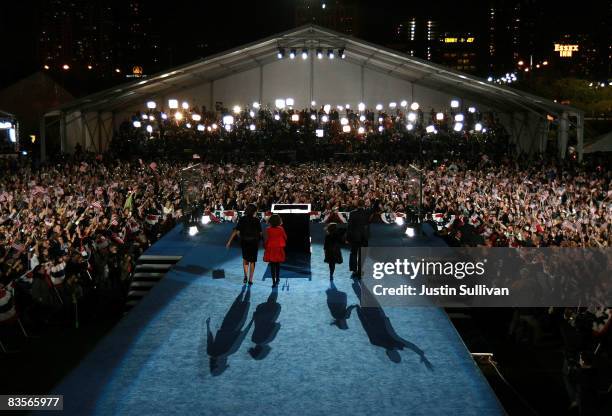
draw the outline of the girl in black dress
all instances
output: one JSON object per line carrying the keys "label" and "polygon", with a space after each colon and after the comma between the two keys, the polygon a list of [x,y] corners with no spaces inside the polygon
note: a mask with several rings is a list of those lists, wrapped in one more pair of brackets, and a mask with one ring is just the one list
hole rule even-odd
{"label": "girl in black dress", "polygon": [[333,276],[336,264],[342,264],[343,260],[341,250],[341,245],[343,241],[343,230],[338,228],[336,223],[330,223],[326,228],[326,236],[324,242],[324,255],[325,253],[324,261],[329,264],[330,280],[333,280]]}
{"label": "girl in black dress", "polygon": [[226,246],[229,249],[234,238],[239,235],[242,252],[244,277],[243,284],[248,282],[249,286],[253,284],[253,278],[258,252],[259,244],[262,234],[261,222],[255,216],[257,210],[255,204],[249,204],[246,209],[243,217],[239,220],[237,225],[232,232]]}

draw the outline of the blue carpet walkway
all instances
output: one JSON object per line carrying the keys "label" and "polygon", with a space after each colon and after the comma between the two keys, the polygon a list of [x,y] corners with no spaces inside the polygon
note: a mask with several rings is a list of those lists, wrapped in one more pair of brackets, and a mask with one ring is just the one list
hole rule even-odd
{"label": "blue carpet walkway", "polygon": [[[334,285],[330,285],[322,251],[323,226],[312,224],[313,255],[292,255],[281,269],[281,287],[273,292],[267,263],[259,262],[254,286],[249,290],[242,285],[240,249],[236,247],[228,251],[223,247],[232,225],[213,225],[196,237],[187,238],[176,229],[150,250],[147,254],[184,254],[183,258],[153,290],[117,326],[54,391],[64,395],[65,414],[76,415],[335,415],[499,415],[505,414],[444,312],[436,308],[357,308],[360,287],[353,285],[347,270],[348,252],[344,251],[345,264],[338,266]],[[444,245],[434,238],[408,240],[402,237],[400,226],[373,226],[371,245]],[[350,318],[344,319],[347,310],[351,311]]]}

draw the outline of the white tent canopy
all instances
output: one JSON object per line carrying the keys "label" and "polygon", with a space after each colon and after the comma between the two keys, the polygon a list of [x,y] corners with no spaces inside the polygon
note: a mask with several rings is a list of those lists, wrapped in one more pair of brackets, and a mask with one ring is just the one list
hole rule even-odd
{"label": "white tent canopy", "polygon": [[[451,69],[314,25],[306,25],[280,34],[175,68],[159,74],[82,98],[47,114],[48,117],[60,117],[60,130],[63,150],[70,151],[78,142],[86,149],[97,151],[106,149],[116,126],[144,107],[146,101],[154,100],[163,105],[171,98],[187,101],[191,104],[213,108],[218,101],[229,108],[234,105],[249,105],[254,102],[271,105],[279,98],[294,98],[296,108],[309,107],[310,103],[355,106],[362,102],[372,109],[377,103],[387,104],[393,101],[419,102],[424,110],[447,108],[451,99],[459,99],[463,107],[474,104],[479,110],[496,112],[520,151],[533,152],[542,150],[548,133],[548,115],[559,122],[559,143],[564,157],[570,117],[575,116],[578,129],[578,150],[581,154],[582,112],[546,99],[492,83]],[[310,52],[309,59],[302,60],[299,54],[294,60],[276,58],[280,47],[286,50],[307,48]],[[318,49],[346,50],[346,59],[317,59],[313,52]]]}
{"label": "white tent canopy", "polygon": [[594,142],[584,147],[584,153],[605,152],[612,152],[612,131],[597,137]]}

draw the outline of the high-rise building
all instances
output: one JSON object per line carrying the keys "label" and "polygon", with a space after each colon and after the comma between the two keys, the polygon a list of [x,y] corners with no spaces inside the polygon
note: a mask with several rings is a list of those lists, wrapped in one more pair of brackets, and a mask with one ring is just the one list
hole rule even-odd
{"label": "high-rise building", "polygon": [[388,46],[413,56],[433,61],[438,51],[439,44],[438,39],[438,22],[430,18],[424,18],[410,17],[395,25],[392,42],[387,43]]}
{"label": "high-rise building", "polygon": [[479,68],[478,55],[478,39],[474,34],[468,33],[462,33],[446,32],[439,37],[439,43],[435,61],[449,67],[463,72],[476,73]]}

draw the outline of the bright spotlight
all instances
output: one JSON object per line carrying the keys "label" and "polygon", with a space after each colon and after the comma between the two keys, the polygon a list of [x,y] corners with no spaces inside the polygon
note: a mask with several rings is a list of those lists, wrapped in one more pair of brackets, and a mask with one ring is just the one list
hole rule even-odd
{"label": "bright spotlight", "polygon": [[67,64],[65,64],[61,67],[65,70],[69,70],[70,68],[71,67]]}
{"label": "bright spotlight", "polygon": [[167,115],[166,113],[161,113],[161,118],[164,120],[166,120],[168,116]]}
{"label": "bright spotlight", "polygon": [[329,113],[331,109],[331,105],[327,104],[325,104],[323,110],[324,108],[325,113],[329,114]]}
{"label": "bright spotlight", "polygon": [[197,226],[190,226],[188,232],[189,236],[193,236],[192,237],[198,234],[198,230]]}
{"label": "bright spotlight", "polygon": [[188,110],[189,108],[189,103],[187,101],[183,101],[182,103],[182,107],[184,110]]}
{"label": "bright spotlight", "polygon": [[156,102],[154,101],[148,101],[147,104],[147,108],[150,109],[155,109],[156,107]]}
{"label": "bright spotlight", "polygon": [[330,118],[326,115],[324,115],[321,117],[321,121],[324,123],[327,123],[329,119]]}
{"label": "bright spotlight", "polygon": [[138,128],[142,127],[141,126],[141,122],[137,120],[133,122],[133,127]]}
{"label": "bright spotlight", "polygon": [[155,119],[156,118],[152,115],[149,115],[148,120],[150,121],[154,121]]}
{"label": "bright spotlight", "polygon": [[274,117],[275,120],[278,121],[280,120],[280,116],[279,114],[275,114]]}
{"label": "bright spotlight", "polygon": [[405,235],[410,238],[411,238],[415,237],[416,233],[416,230],[414,226],[409,226],[406,228]]}
{"label": "bright spotlight", "polygon": [[[10,128],[9,131],[9,138],[12,143],[16,143],[16,129],[14,128]],[[26,154],[28,153],[23,153]]]}
{"label": "bright spotlight", "polygon": [[255,102],[252,104],[253,108],[258,109],[260,108],[260,106],[259,102]]}
{"label": "bright spotlight", "polygon": [[294,122],[298,122],[299,120],[299,115],[297,114],[292,114],[291,119]]}
{"label": "bright spotlight", "polygon": [[285,49],[283,48],[278,48],[277,57],[278,59],[282,59],[284,57],[285,53]]}
{"label": "bright spotlight", "polygon": [[476,123],[474,129],[475,127],[475,131],[479,132],[483,130],[483,126],[480,122]]}
{"label": "bright spotlight", "polygon": [[430,125],[426,127],[426,132],[429,133],[434,133],[436,129],[435,130],[435,126],[431,125]]}
{"label": "bright spotlight", "polygon": [[183,119],[183,115],[180,111],[176,111],[174,115],[175,119],[178,121],[182,120]]}
{"label": "bright spotlight", "polygon": [[440,112],[436,114],[436,120],[440,121],[444,120],[444,114]]}
{"label": "bright spotlight", "polygon": [[177,109],[179,105],[178,104],[178,100],[174,99],[169,99],[168,101],[168,105],[170,109]]}
{"label": "bright spotlight", "polygon": [[360,121],[363,122],[367,119],[366,118],[365,115],[361,115],[359,118]]}
{"label": "bright spotlight", "polygon": [[462,114],[456,114],[454,118],[455,121],[458,122],[463,122],[464,120],[464,115]]}
{"label": "bright spotlight", "polygon": [[488,82],[492,82],[493,81],[493,77],[491,76],[490,75],[487,79]]}
{"label": "bright spotlight", "polygon": [[312,114],[310,118],[312,119],[310,120],[316,121],[317,118],[316,115]]}
{"label": "bright spotlight", "polygon": [[324,130],[322,129],[317,129],[316,132],[316,137],[321,138],[324,136]]}
{"label": "bright spotlight", "polygon": [[216,130],[218,127],[219,126],[215,123],[213,123],[211,127],[213,129],[211,130]]}
{"label": "bright spotlight", "polygon": [[410,107],[412,109],[410,110],[417,111],[419,108],[419,104],[417,102],[413,102]]}
{"label": "bright spotlight", "polygon": [[305,47],[302,51],[302,55],[301,55],[303,60],[306,60],[308,57],[308,51]]}
{"label": "bright spotlight", "polygon": [[284,108],[285,106],[285,100],[283,99],[276,99],[275,102],[275,106],[280,109]]}
{"label": "bright spotlight", "polygon": [[147,125],[146,127],[146,131],[149,133],[152,133],[153,131],[153,127],[151,125]]}
{"label": "bright spotlight", "polygon": [[390,108],[393,109],[397,107],[397,103],[395,102],[390,102],[389,105]]}
{"label": "bright spotlight", "polygon": [[468,112],[470,113],[474,113],[476,112],[476,108],[472,106],[468,108]]}
{"label": "bright spotlight", "polygon": [[230,125],[234,123],[234,117],[230,115],[227,115],[223,117],[223,123],[225,126]]}
{"label": "bright spotlight", "polygon": [[409,123],[409,124],[406,125],[406,129],[409,131],[413,130],[414,126],[414,125]]}
{"label": "bright spotlight", "polygon": [[202,225],[206,225],[210,223],[211,223],[211,219],[209,215],[203,215],[201,219],[201,221]]}
{"label": "bright spotlight", "polygon": [[359,127],[358,129],[358,133],[360,134],[364,134],[365,130],[364,127]]}
{"label": "bright spotlight", "polygon": [[287,98],[285,101],[286,105],[289,106],[294,106],[295,101],[294,100],[293,98]]}
{"label": "bright spotlight", "polygon": [[255,131],[256,129],[256,128],[255,124],[250,124],[249,128],[251,132],[252,131]]}
{"label": "bright spotlight", "polygon": [[333,49],[328,49],[328,50],[327,54],[329,59],[334,59],[334,53]]}
{"label": "bright spotlight", "polygon": [[364,106],[366,105],[362,102],[358,104],[358,110],[361,112],[365,111],[366,106]]}
{"label": "bright spotlight", "polygon": [[349,133],[351,131],[351,127],[347,125],[343,126],[343,132],[345,133]]}
{"label": "bright spotlight", "polygon": [[451,108],[458,108],[459,106],[459,100],[455,99],[454,99],[450,101]]}
{"label": "bright spotlight", "polygon": [[340,48],[338,52],[338,54],[341,59],[345,59],[346,57],[345,50],[344,48]]}
{"label": "bright spotlight", "polygon": [[233,107],[233,110],[234,114],[239,114],[241,111],[241,107],[237,105]]}
{"label": "bright spotlight", "polygon": [[323,51],[321,49],[317,49],[316,54],[316,55],[318,59],[322,59],[323,57]]}
{"label": "bright spotlight", "polygon": [[205,131],[205,126],[201,124],[198,124],[197,126],[197,130],[200,131]]}
{"label": "bright spotlight", "polygon": [[412,112],[410,112],[407,117],[410,122],[412,122],[416,121],[417,117],[416,113]]}
{"label": "bright spotlight", "polygon": [[383,132],[384,128],[383,126],[379,126],[378,129],[379,132]]}
{"label": "bright spotlight", "polygon": [[195,121],[200,121],[201,119],[201,115],[197,114],[193,114],[192,116],[192,120]]}
{"label": "bright spotlight", "polygon": [[296,51],[295,49],[291,49],[289,55],[290,59],[294,59],[296,55]]}
{"label": "bright spotlight", "polygon": [[187,122],[185,126],[186,126],[186,128],[190,129],[192,127],[191,123]]}
{"label": "bright spotlight", "polygon": [[312,100],[314,101],[311,101],[311,107],[315,107],[316,105],[316,101]]}
{"label": "bright spotlight", "polygon": [[454,131],[459,132],[463,129],[463,123],[459,122],[458,122],[454,124]]}
{"label": "bright spotlight", "polygon": [[376,108],[377,111],[381,111],[383,109],[383,105],[381,104],[377,104],[375,108]]}
{"label": "bright spotlight", "polygon": [[405,219],[403,217],[399,216],[398,215],[395,219],[395,221],[396,225],[401,226],[403,226],[405,222]]}
{"label": "bright spotlight", "polygon": [[407,106],[407,102],[406,100],[402,100],[400,104],[402,108],[408,107]]}
{"label": "bright spotlight", "polygon": [[148,115],[143,113],[141,116],[143,120],[148,120],[149,116],[148,118]]}
{"label": "bright spotlight", "polygon": [[254,111],[250,111],[249,113],[250,117],[255,117],[255,112]]}
{"label": "bright spotlight", "polygon": [[340,121],[341,125],[348,125],[348,119],[345,117],[341,118]]}

